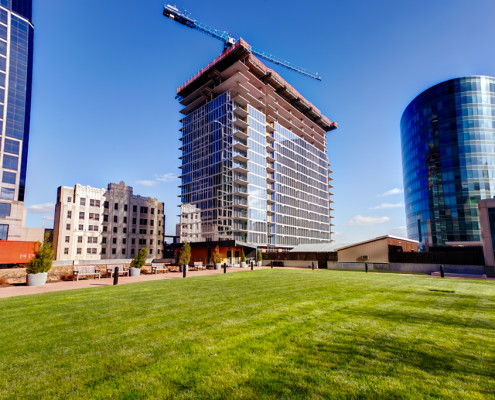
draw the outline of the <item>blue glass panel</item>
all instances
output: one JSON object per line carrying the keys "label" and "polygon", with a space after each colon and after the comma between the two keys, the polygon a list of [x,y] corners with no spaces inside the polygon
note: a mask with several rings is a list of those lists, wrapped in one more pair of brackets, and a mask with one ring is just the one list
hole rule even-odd
{"label": "blue glass panel", "polygon": [[11,172],[5,171],[3,173],[2,182],[4,183],[15,184],[16,182],[16,174]]}

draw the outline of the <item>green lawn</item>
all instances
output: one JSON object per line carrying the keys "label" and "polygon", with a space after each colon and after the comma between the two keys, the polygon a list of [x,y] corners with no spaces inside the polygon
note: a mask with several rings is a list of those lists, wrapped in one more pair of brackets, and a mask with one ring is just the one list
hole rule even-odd
{"label": "green lawn", "polygon": [[16,399],[63,398],[108,399],[170,398],[177,399],[255,399],[420,398],[478,399],[495,397],[495,282],[341,271],[282,270],[278,269],[141,283],[0,299],[0,398]]}

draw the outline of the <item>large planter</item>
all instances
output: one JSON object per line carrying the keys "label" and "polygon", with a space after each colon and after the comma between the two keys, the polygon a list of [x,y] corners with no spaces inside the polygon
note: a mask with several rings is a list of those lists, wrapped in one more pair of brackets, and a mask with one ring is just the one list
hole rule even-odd
{"label": "large planter", "polygon": [[131,277],[135,277],[140,276],[140,273],[141,269],[139,268],[131,267],[130,269],[129,267],[130,275]]}
{"label": "large planter", "polygon": [[262,267],[262,261],[257,261],[257,265],[258,267]]}
{"label": "large planter", "polygon": [[220,263],[215,263],[215,269],[217,270],[221,270],[222,264]]}
{"label": "large planter", "polygon": [[245,262],[240,262],[241,269],[242,268],[246,268],[247,267],[247,263]]}
{"label": "large planter", "polygon": [[45,285],[47,280],[48,273],[44,271],[44,273],[31,274],[27,274],[26,281],[27,286],[38,286]]}

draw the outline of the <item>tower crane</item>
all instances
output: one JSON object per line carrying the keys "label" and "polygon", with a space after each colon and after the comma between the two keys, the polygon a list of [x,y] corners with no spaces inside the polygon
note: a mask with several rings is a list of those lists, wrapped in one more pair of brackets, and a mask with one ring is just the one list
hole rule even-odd
{"label": "tower crane", "polygon": [[[177,7],[167,4],[164,8],[163,15],[181,24],[190,28],[195,29],[221,41],[224,43],[224,50],[229,48],[239,40],[231,35],[227,31],[223,31],[212,28],[198,21],[191,18],[189,14],[184,11],[179,10]],[[322,79],[318,73],[310,73],[301,68],[293,65],[287,61],[283,60],[249,45],[249,51],[261,58],[311,78],[321,81]]]}

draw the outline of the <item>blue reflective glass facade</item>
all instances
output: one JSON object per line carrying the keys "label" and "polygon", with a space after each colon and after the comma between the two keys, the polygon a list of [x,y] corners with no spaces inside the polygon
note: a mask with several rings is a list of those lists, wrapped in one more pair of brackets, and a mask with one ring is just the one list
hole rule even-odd
{"label": "blue reflective glass facade", "polygon": [[478,204],[480,200],[495,196],[495,78],[483,76],[471,76],[450,80],[436,85],[417,96],[407,107],[401,119],[401,136],[405,200],[408,236],[423,243],[427,241],[429,245],[439,245],[454,241],[481,241],[481,236],[478,212]]}

